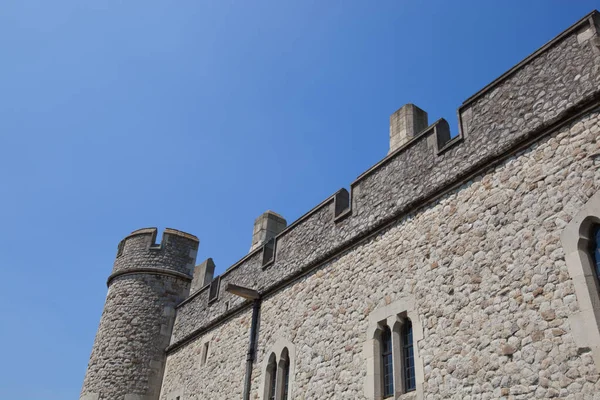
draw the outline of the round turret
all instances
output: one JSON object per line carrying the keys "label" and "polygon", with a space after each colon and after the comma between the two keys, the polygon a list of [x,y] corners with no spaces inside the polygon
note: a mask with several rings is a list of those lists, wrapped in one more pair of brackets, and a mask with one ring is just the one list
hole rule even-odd
{"label": "round turret", "polygon": [[156,244],[157,228],[148,228],[135,231],[120,242],[112,273],[108,279],[108,293],[86,374],[80,400],[154,400],[159,398],[160,389],[165,359],[165,350],[168,345],[175,316],[175,306],[188,296],[199,242],[195,236],[172,229],[165,229],[161,244]]}

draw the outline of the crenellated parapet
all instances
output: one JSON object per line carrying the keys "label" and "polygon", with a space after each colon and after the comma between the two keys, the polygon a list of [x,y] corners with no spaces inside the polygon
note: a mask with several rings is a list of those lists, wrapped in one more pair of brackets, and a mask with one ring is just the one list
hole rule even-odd
{"label": "crenellated parapet", "polygon": [[416,211],[530,145],[581,115],[600,106],[600,15],[594,11],[467,100],[459,107],[459,133],[452,138],[448,124],[443,118],[426,127],[426,113],[415,106],[399,110],[392,119],[390,151],[388,155],[352,182],[349,189],[341,189],[247,255],[218,277],[218,285],[207,284],[179,305],[169,352],[173,351],[220,321],[248,305],[244,300],[221,290],[216,299],[210,295],[211,286],[223,288],[230,283],[255,289],[266,296],[328,261],[345,250],[373,236],[390,225]]}
{"label": "crenellated parapet", "polygon": [[117,254],[112,273],[108,279],[108,284],[116,277],[126,273],[143,272],[160,272],[166,274],[170,274],[191,280],[198,248],[200,242],[196,236],[174,229],[166,228],[164,232],[160,243],[156,243],[157,233],[157,228],[145,228],[134,231],[122,240],[118,246]]}

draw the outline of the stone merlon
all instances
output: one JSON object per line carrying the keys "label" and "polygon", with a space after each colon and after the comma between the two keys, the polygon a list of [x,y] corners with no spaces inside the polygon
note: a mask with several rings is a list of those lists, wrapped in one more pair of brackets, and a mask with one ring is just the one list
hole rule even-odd
{"label": "stone merlon", "polygon": [[416,134],[426,129],[428,125],[428,116],[426,112],[413,104],[406,104],[390,116],[390,145],[388,153],[391,153],[415,137]]}
{"label": "stone merlon", "polygon": [[268,210],[257,218],[254,223],[254,227],[250,252],[263,245],[270,239],[276,236],[286,228],[287,224],[286,220],[280,215],[270,210]]}

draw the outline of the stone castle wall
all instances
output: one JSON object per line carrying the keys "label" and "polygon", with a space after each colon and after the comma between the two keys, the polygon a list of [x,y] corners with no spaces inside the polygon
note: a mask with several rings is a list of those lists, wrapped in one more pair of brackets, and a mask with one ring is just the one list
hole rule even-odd
{"label": "stone castle wall", "polygon": [[[357,178],[351,185],[351,208],[344,213],[344,218],[336,218],[333,195],[292,224],[276,237],[274,264],[263,269],[261,249],[253,251],[220,276],[222,289],[229,282],[250,287],[264,293],[274,290],[284,282],[318,265],[379,228],[425,204],[484,168],[498,161],[510,151],[538,138],[581,109],[596,102],[600,96],[600,53],[597,32],[591,38],[585,34],[594,28],[600,17],[595,12],[560,35],[537,52],[464,103],[459,110],[461,133],[449,142],[439,143],[436,129],[446,121],[436,123]],[[172,341],[174,347],[186,342],[229,313],[245,305],[239,298],[221,290],[218,301],[208,303],[209,286],[191,295],[178,309]]]}
{"label": "stone castle wall", "polygon": [[[188,296],[198,244],[195,236],[167,228],[160,244],[155,244],[156,229],[137,230],[120,243],[112,274],[108,280],[109,290],[80,400],[122,399],[127,400],[187,400],[241,398],[251,318],[250,303],[223,290],[228,283],[255,289],[262,294],[256,359],[253,364],[251,398],[262,399],[266,360],[273,349],[290,345],[292,399],[373,399],[372,322],[400,304],[413,320],[417,352],[417,391],[398,399],[593,398],[600,392],[600,366],[593,349],[582,345],[573,315],[582,310],[581,289],[568,271],[560,238],[570,220],[600,188],[600,13],[593,12],[462,104],[459,110],[459,134],[451,140],[447,122],[441,119],[398,148],[351,183],[350,191],[340,190],[286,228],[272,240],[254,250],[211,283]],[[211,285],[217,296],[210,299]]]}
{"label": "stone castle wall", "polygon": [[[596,191],[600,190],[600,117],[597,109],[600,90],[600,60],[596,27],[599,16],[594,12],[464,103],[459,110],[461,133],[450,141],[440,141],[436,123],[366,172],[351,184],[351,207],[340,216],[336,213],[333,195],[290,226],[276,238],[275,262],[264,266],[261,249],[254,251],[220,276],[222,289],[228,282],[257,289],[264,294],[259,331],[258,356],[253,369],[252,398],[261,398],[264,360],[280,337],[294,343],[296,352],[293,399],[364,398],[367,370],[364,350],[369,314],[408,295],[414,299],[423,337],[417,344],[423,364],[423,394],[427,398],[488,399],[511,395],[521,399],[572,396],[600,392],[597,369],[590,354],[575,345],[567,317],[579,309],[559,238],[564,226]],[[221,290],[218,300],[209,304],[207,286],[179,305],[160,399],[171,399],[172,393],[183,393],[186,399],[240,398],[248,338],[250,311],[246,302]],[[212,350],[205,365],[201,365],[201,349],[207,341]]]}
{"label": "stone castle wall", "polygon": [[[589,198],[600,189],[600,111],[595,111],[518,153],[489,172],[478,175],[430,205],[401,219],[390,227],[262,301],[257,360],[253,371],[252,398],[261,393],[265,359],[278,338],[286,338],[296,346],[295,399],[362,399],[367,370],[363,347],[367,339],[368,318],[371,313],[407,295],[414,296],[424,338],[417,343],[424,366],[424,394],[426,399],[494,399],[511,394],[517,399],[564,397],[576,399],[591,398],[600,390],[598,372],[589,352],[578,353],[567,317],[578,310],[573,284],[567,272],[560,237],[564,227]],[[250,311],[246,310],[237,316],[212,328],[192,342],[172,352],[168,358],[161,399],[178,390],[189,400],[240,398],[248,340]],[[200,362],[200,348],[203,341],[209,341],[211,352],[204,367]]]}

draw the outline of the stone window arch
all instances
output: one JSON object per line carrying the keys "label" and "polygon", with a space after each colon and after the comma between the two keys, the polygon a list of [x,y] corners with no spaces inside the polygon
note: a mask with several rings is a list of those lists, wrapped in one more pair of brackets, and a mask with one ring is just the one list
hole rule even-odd
{"label": "stone window arch", "polygon": [[277,378],[277,391],[278,399],[283,400],[288,400],[289,396],[289,379],[290,367],[289,352],[286,346],[282,352],[278,365]]}
{"label": "stone window arch", "polygon": [[268,362],[265,373],[265,388],[264,399],[269,400],[275,400],[276,394],[276,387],[277,367],[277,363],[275,354],[271,353],[269,357]]}
{"label": "stone window arch", "polygon": [[364,392],[366,397],[373,400],[392,399],[422,399],[424,377],[422,361],[419,356],[417,342],[423,338],[423,333],[414,302],[414,298],[410,296],[375,310],[369,316],[369,324],[366,341],[363,348],[363,352],[367,365],[367,371]]}
{"label": "stone window arch", "polygon": [[600,227],[600,192],[592,196],[580,211],[575,216],[565,228],[561,235],[561,240],[565,254],[565,260],[574,288],[579,310],[568,317],[574,340],[581,353],[590,352],[593,358],[598,372],[600,372],[600,278],[598,274],[598,263],[599,249],[598,234]]}
{"label": "stone window arch", "polygon": [[295,346],[290,342],[283,338],[279,338],[270,350],[264,354],[269,354],[269,357],[264,359],[263,366],[264,372],[262,382],[263,391],[262,400],[291,400],[293,397],[295,369]]}

